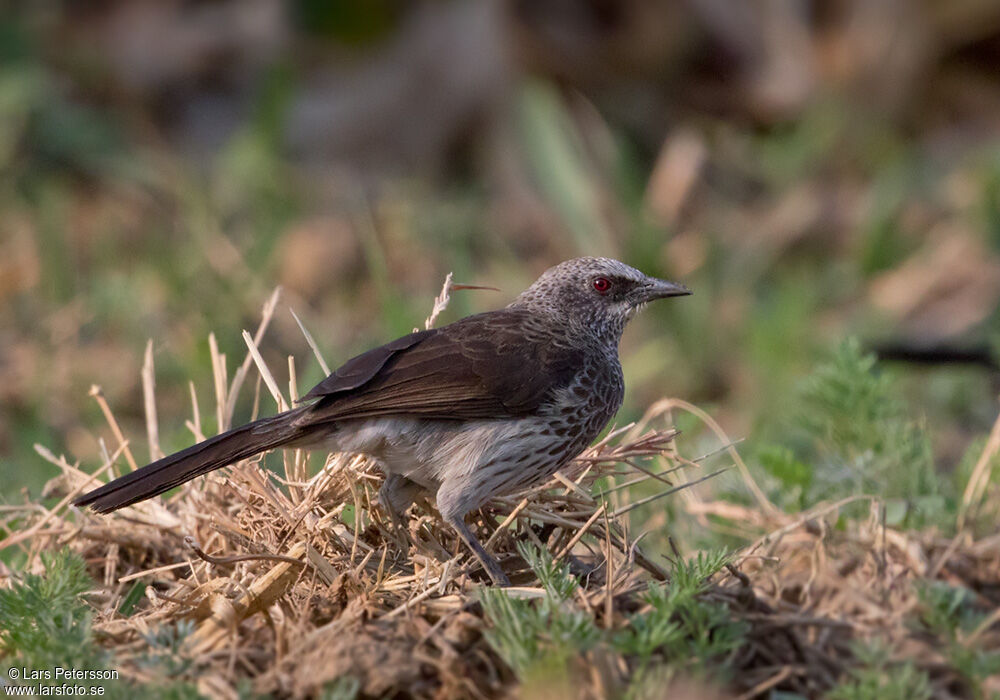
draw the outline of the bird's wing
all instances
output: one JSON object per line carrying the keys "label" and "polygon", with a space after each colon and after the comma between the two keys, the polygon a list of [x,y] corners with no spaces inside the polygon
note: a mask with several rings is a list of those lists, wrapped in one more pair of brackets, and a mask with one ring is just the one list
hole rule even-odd
{"label": "bird's wing", "polygon": [[552,397],[555,390],[569,384],[583,360],[583,353],[552,343],[545,335],[534,332],[530,315],[522,310],[506,309],[466,318],[440,329],[414,333],[353,358],[304,396],[319,399],[301,419],[303,423],[320,423],[347,418],[395,415],[408,415],[457,420],[512,417],[530,413]]}
{"label": "bird's wing", "polygon": [[414,346],[439,332],[438,330],[426,330],[412,333],[381,346],[365,352],[350,359],[334,371],[302,397],[302,401],[347,392],[357,388],[370,381],[385,365],[392,357]]}

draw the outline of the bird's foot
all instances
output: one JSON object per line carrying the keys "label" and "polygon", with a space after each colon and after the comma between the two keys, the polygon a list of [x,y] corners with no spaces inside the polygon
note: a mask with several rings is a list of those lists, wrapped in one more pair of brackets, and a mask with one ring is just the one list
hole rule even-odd
{"label": "bird's foot", "polygon": [[502,587],[510,587],[511,583],[509,579],[503,571],[496,560],[492,559],[491,565],[480,558],[480,561],[495,586]]}
{"label": "bird's foot", "polygon": [[445,520],[454,528],[468,548],[473,552],[494,584],[501,587],[510,587],[510,582],[496,558],[488,553],[468,527],[462,518],[445,516]]}

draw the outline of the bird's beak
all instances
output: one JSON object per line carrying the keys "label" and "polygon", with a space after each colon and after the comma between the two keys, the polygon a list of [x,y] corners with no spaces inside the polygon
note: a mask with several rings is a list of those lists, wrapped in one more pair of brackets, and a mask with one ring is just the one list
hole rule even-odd
{"label": "bird's beak", "polygon": [[691,295],[693,292],[684,285],[660,279],[650,278],[643,288],[642,294],[644,302],[671,297]]}

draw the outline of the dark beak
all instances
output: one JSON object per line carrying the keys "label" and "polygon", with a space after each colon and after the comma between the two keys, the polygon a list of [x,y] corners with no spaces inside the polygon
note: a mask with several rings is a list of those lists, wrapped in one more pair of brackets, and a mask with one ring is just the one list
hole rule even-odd
{"label": "dark beak", "polygon": [[658,299],[671,297],[691,295],[693,292],[684,285],[660,279],[650,278],[642,290],[643,302],[646,302]]}

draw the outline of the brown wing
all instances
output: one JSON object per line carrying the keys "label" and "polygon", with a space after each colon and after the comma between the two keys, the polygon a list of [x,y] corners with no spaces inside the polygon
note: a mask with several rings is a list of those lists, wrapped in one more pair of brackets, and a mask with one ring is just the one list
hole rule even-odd
{"label": "brown wing", "polygon": [[392,415],[411,415],[456,420],[511,417],[530,413],[552,397],[555,390],[569,383],[583,360],[582,353],[556,346],[532,332],[531,316],[524,311],[505,309],[466,318],[437,330],[425,331],[404,337],[352,359],[309,392],[305,397],[321,399],[300,420],[311,424],[346,418]]}
{"label": "brown wing", "polygon": [[355,389],[370,381],[384,366],[388,360],[398,353],[407,349],[440,332],[436,330],[425,330],[408,335],[354,357],[333,372],[301,398],[304,400],[327,396]]}

